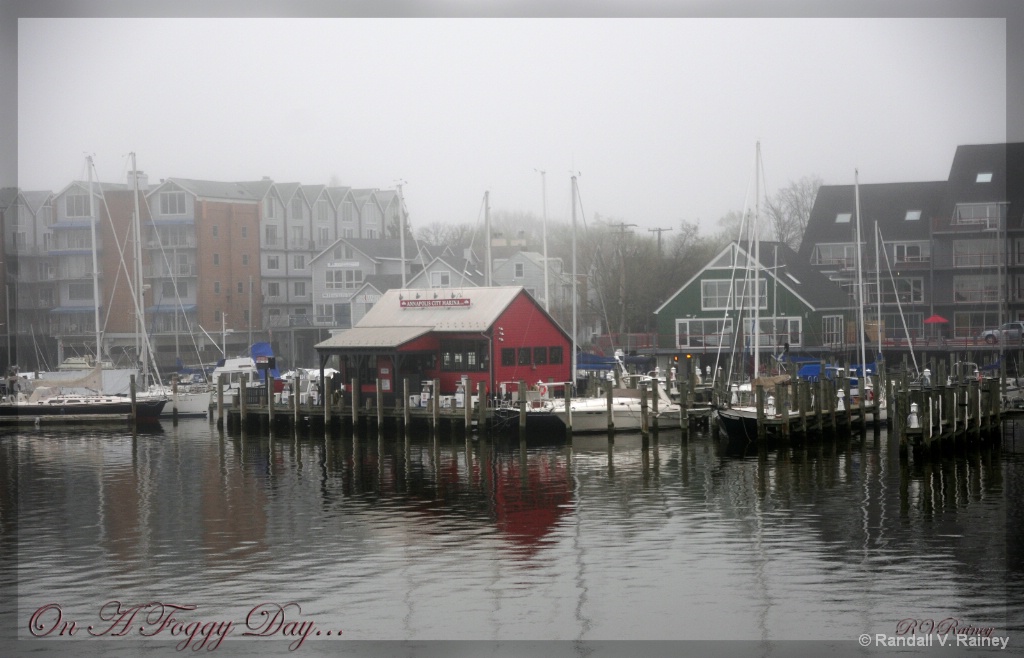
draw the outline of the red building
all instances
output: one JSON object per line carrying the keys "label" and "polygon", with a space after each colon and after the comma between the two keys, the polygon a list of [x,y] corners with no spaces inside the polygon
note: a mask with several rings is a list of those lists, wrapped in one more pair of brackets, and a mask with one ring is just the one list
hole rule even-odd
{"label": "red building", "polygon": [[381,379],[381,391],[391,399],[402,392],[403,379],[410,379],[410,391],[419,393],[421,380],[440,380],[439,396],[453,394],[464,378],[472,392],[479,381],[484,383],[487,394],[499,390],[501,384],[507,382],[570,381],[571,341],[569,336],[522,287],[467,288],[397,289],[387,291],[354,328],[339,332],[315,346],[323,367],[334,367],[341,371],[345,384],[357,377],[363,393],[376,393],[376,380]]}

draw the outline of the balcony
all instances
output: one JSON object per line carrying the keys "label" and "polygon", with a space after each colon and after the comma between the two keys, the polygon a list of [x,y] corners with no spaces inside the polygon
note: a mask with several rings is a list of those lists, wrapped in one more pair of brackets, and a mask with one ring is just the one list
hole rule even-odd
{"label": "balcony", "polygon": [[938,217],[932,218],[932,232],[937,233],[963,234],[967,233],[1002,232],[1005,227],[1005,223],[1001,217],[991,216],[989,217]]}
{"label": "balcony", "polygon": [[196,264],[183,264],[172,267],[168,267],[162,264],[158,265],[149,264],[144,270],[144,276],[148,278],[190,277],[195,277],[198,273],[198,268]]}

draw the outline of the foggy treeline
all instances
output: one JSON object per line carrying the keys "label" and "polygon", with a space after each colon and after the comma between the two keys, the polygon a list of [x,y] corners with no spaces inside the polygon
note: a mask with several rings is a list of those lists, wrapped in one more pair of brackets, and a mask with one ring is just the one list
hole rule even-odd
{"label": "foggy treeline", "polygon": [[[654,311],[729,243],[738,238],[742,214],[739,210],[721,216],[713,233],[703,235],[697,222],[681,219],[675,226],[656,231],[636,225],[641,218],[604,217],[597,213],[588,219],[577,217],[576,252],[581,304],[587,304],[585,290],[592,286],[590,308],[581,308],[580,313],[596,313],[611,333],[654,332]],[[761,240],[782,242],[797,250],[804,234],[816,194],[823,181],[816,175],[792,182],[768,198],[762,210]],[[491,214],[491,236],[518,242],[523,250],[542,253],[543,220],[533,213],[493,210]],[[423,244],[438,246],[475,245],[475,251],[482,257],[484,249],[484,225],[434,223],[413,229],[416,240]],[[572,226],[567,222],[548,219],[547,227],[548,257],[561,259],[566,277],[572,273]],[[551,309],[557,317],[564,315],[565,309]]]}

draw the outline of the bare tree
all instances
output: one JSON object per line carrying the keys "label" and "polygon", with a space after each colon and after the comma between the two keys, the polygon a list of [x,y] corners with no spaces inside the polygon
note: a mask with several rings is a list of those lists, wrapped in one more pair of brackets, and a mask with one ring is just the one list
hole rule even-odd
{"label": "bare tree", "polygon": [[788,186],[781,189],[768,199],[766,205],[766,213],[771,224],[771,229],[774,239],[791,247],[794,251],[798,250],[807,226],[817,192],[823,182],[819,176],[805,176],[799,180],[790,182]]}

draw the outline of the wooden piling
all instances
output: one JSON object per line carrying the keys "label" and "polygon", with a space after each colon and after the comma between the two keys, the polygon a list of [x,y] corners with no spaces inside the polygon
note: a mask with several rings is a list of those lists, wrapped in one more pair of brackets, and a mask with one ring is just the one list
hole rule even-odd
{"label": "wooden piling", "polygon": [[518,425],[520,433],[525,432],[527,411],[526,404],[526,384],[524,380],[518,380],[518,394],[517,394],[519,405],[519,423]]}
{"label": "wooden piling", "polygon": [[606,390],[606,402],[607,424],[609,431],[614,431],[613,399],[613,389],[612,382],[609,381]]}
{"label": "wooden piling", "polygon": [[764,440],[766,437],[765,412],[765,393],[764,388],[761,384],[757,384],[755,391],[755,400],[757,431],[757,436],[758,440]]}
{"label": "wooden piling", "polygon": [[358,427],[359,413],[359,386],[357,377],[353,377],[351,380],[351,416],[353,428],[353,432],[356,432]]}
{"label": "wooden piling", "polygon": [[244,372],[240,377],[239,389],[238,393],[239,415],[240,425],[245,429],[247,422],[247,395],[248,375]]}
{"label": "wooden piling", "polygon": [[440,395],[439,396],[440,387],[440,383],[438,379],[434,379],[432,382],[431,407],[431,419],[432,429],[436,431],[439,425]]}
{"label": "wooden piling", "polygon": [[134,427],[137,427],[137,390],[136,375],[132,374],[130,377],[130,392],[131,410],[130,419]]}
{"label": "wooden piling", "polygon": [[641,431],[642,435],[647,435],[649,428],[649,419],[647,394],[648,388],[646,382],[638,382],[640,396],[641,416]]}
{"label": "wooden piling", "polygon": [[483,382],[478,382],[477,386],[478,410],[478,431],[482,434],[486,426],[487,412],[487,401],[485,395],[485,386]]}
{"label": "wooden piling", "polygon": [[221,373],[218,377],[217,388],[217,427],[224,428],[224,394],[225,374]]}

